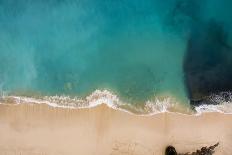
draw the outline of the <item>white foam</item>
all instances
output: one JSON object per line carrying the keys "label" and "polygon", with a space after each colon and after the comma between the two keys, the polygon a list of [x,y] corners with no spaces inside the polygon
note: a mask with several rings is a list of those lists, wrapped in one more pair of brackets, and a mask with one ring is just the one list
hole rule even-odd
{"label": "white foam", "polygon": [[213,103],[216,103],[214,104],[203,104],[196,107],[195,108],[196,112],[197,110],[197,114],[199,114],[211,112],[216,112],[228,114],[232,114],[232,93],[230,92],[221,92],[217,94],[211,94],[213,95],[209,96],[209,100]]}
{"label": "white foam", "polygon": [[151,113],[158,113],[167,112],[170,108],[175,106],[175,102],[172,101],[171,98],[167,97],[168,98],[163,98],[165,99],[161,100],[157,98],[153,101],[148,100],[145,104],[145,109]]}
{"label": "white foam", "polygon": [[230,102],[225,102],[221,103],[217,105],[207,105],[205,104],[195,107],[195,109],[197,112],[197,114],[199,114],[211,112],[216,112],[228,114],[232,114],[232,103]]}
{"label": "white foam", "polygon": [[[131,111],[133,111],[141,115],[153,115],[159,113],[169,112],[173,112],[185,114],[191,114],[190,109],[186,106],[184,111],[178,111],[183,105],[175,100],[171,97],[156,98],[153,100],[149,100],[145,102],[144,106],[138,107],[132,105],[134,104],[129,104],[121,101],[118,96],[111,92],[107,90],[95,90],[94,92],[85,98],[72,97],[68,96],[46,96],[38,98],[29,97],[23,96],[9,96],[5,94],[0,97],[0,104],[46,104],[53,107],[64,108],[79,109],[88,108],[92,108],[104,104],[111,108],[133,114]],[[217,105],[208,105],[204,104],[197,107],[195,107],[196,115],[199,115],[206,112],[217,112],[229,114],[232,114],[232,103],[224,102]]]}
{"label": "white foam", "polygon": [[114,95],[108,91],[106,90],[100,91],[102,90],[97,90],[92,93],[92,94],[88,96],[84,99],[73,97],[75,98],[73,98],[69,96],[57,96],[59,95],[53,96],[45,96],[40,98],[36,98],[21,96],[5,96],[7,95],[2,96],[0,101],[1,103],[5,102],[9,102],[9,101],[14,104],[26,103],[37,104],[47,104],[54,107],[71,108],[89,108],[97,106],[101,104],[105,104],[110,107],[114,108],[117,102],[118,104],[119,102],[119,100],[116,95]]}

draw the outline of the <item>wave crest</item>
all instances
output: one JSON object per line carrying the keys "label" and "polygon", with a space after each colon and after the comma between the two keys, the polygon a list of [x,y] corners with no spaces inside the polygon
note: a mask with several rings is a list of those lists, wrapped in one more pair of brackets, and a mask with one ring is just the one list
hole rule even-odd
{"label": "wave crest", "polygon": [[209,99],[208,99],[211,104],[205,104],[203,101],[202,104],[196,107],[195,108],[195,109],[199,115],[200,114],[206,112],[217,112],[229,114],[232,114],[232,92],[228,91],[230,92],[221,92],[217,94],[211,94],[213,95],[209,96]]}

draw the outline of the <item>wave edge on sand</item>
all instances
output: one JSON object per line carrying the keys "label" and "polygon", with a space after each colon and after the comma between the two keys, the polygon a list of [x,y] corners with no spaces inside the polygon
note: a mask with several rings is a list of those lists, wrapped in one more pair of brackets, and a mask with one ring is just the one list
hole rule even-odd
{"label": "wave edge on sand", "polygon": [[13,105],[22,104],[46,104],[52,107],[64,108],[77,109],[92,108],[104,104],[109,107],[114,109],[137,115],[152,115],[160,113],[168,112],[172,112],[181,114],[194,115],[200,115],[203,113],[213,112],[217,112],[227,114],[232,114],[232,106],[231,102],[227,102],[223,100],[218,102],[218,95],[217,97],[217,101],[219,104],[203,104],[196,106],[192,109],[187,104],[185,105],[179,102],[172,97],[168,96],[162,97],[156,97],[155,99],[146,101],[145,103],[139,106],[124,102],[115,94],[107,90],[96,90],[88,96],[84,98],[72,97],[63,95],[59,96],[58,95],[52,96],[48,96],[32,97],[22,96],[8,95],[2,94],[0,97],[0,104],[15,104]]}

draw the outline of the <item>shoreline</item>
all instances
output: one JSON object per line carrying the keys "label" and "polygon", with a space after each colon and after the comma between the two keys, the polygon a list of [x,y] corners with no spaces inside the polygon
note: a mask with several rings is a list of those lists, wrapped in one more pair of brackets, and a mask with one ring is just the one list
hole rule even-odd
{"label": "shoreline", "polygon": [[69,96],[42,96],[37,98],[24,96],[8,96],[8,95],[0,97],[0,104],[4,105],[33,104],[45,104],[49,106],[57,108],[72,109],[87,109],[96,107],[103,104],[113,109],[125,112],[136,115],[145,116],[150,116],[161,113],[174,113],[186,115],[200,115],[206,113],[215,112],[225,114],[232,114],[232,106],[231,102],[225,102],[221,101],[221,103],[217,104],[202,104],[198,106],[193,107],[187,103],[183,103],[171,96],[160,96],[151,101],[149,100],[142,104],[134,104],[128,103],[121,101],[118,96],[106,90],[100,91],[102,90],[97,90],[90,95],[84,98],[80,98],[76,97],[73,98]]}
{"label": "shoreline", "polygon": [[0,97],[0,104],[46,104],[53,107],[76,109],[84,109],[93,108],[102,104],[104,104],[111,108],[122,111],[137,115],[151,115],[159,113],[168,112],[168,111],[173,112],[188,114],[193,114],[194,112],[187,103],[185,103],[173,96],[169,94],[156,96],[156,97],[147,100],[147,101],[139,103],[133,103],[122,100],[121,96],[119,96],[111,90],[110,91],[105,89],[101,90],[97,89],[88,95],[84,97],[72,96],[61,95],[61,96],[57,95],[53,96],[19,96],[12,94],[4,95]]}
{"label": "shoreline", "polygon": [[21,154],[26,155],[72,155],[76,154],[93,155],[119,155],[124,154],[143,155],[160,155],[164,154],[164,150],[167,145],[174,145],[179,153],[193,152],[202,147],[213,145],[218,142],[220,143],[216,151],[215,155],[229,155],[232,150],[231,146],[232,142],[232,115],[217,113],[204,113],[198,116],[194,115],[188,115],[166,112],[144,117],[139,115],[134,115],[121,111],[113,109],[104,104],[88,109],[67,109],[51,107],[44,104],[21,104],[17,105],[0,105],[0,154],[15,155]]}

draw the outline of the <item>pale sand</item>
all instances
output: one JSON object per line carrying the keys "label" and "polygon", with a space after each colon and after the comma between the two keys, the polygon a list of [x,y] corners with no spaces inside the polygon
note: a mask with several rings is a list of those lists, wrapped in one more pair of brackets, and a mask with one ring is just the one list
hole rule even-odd
{"label": "pale sand", "polygon": [[215,155],[232,155],[232,115],[228,115],[217,113],[209,113],[199,116],[189,116],[180,114],[168,113],[158,114],[151,116],[137,116],[120,111],[111,109],[104,105],[89,109],[69,109],[55,108],[44,105],[30,105],[22,104],[20,105],[0,105],[0,155],[160,155],[164,154],[164,147],[170,144],[175,146],[178,152],[184,152],[193,151],[205,145],[212,145],[219,141],[220,144],[216,151]]}

